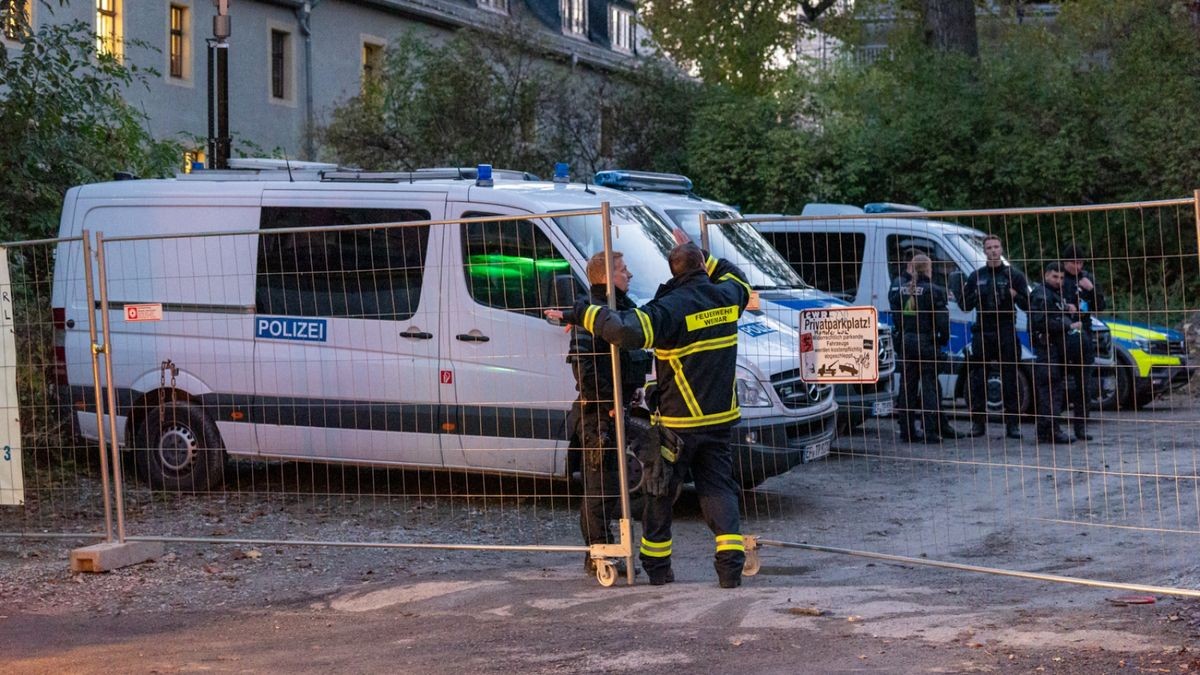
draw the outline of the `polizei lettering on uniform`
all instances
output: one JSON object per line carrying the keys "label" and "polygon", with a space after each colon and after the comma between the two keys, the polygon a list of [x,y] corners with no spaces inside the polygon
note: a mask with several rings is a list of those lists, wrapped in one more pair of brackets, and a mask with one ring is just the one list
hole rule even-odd
{"label": "polizei lettering on uniform", "polygon": [[256,317],[256,338],[304,341],[323,342],[327,341],[327,323],[325,319],[302,319],[286,317],[261,317]]}
{"label": "polizei lettering on uniform", "polygon": [[738,319],[739,308],[736,306],[728,306],[691,314],[686,316],[686,323],[688,331],[693,331],[699,329],[727,323],[736,323]]}
{"label": "polizei lettering on uniform", "polygon": [[872,327],[870,317],[819,318],[805,315],[804,319],[803,332],[816,332],[820,333],[831,332],[845,332],[853,330],[868,329]]}

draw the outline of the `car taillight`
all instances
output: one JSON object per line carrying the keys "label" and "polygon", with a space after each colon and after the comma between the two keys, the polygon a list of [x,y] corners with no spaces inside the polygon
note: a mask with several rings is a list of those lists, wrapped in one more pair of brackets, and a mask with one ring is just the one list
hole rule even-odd
{"label": "car taillight", "polygon": [[56,384],[64,386],[68,384],[65,343],[66,337],[66,313],[65,308],[53,308],[52,313],[54,336],[54,364]]}

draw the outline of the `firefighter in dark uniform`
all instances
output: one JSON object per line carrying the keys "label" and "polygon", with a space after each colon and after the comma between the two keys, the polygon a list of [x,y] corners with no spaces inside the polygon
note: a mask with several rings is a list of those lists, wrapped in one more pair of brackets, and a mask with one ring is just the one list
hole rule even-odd
{"label": "firefighter in dark uniform", "polygon": [[1068,381],[1068,398],[1072,409],[1071,420],[1075,437],[1079,440],[1092,440],[1092,436],[1087,433],[1086,426],[1089,405],[1095,394],[1093,390],[1095,382],[1094,366],[1097,349],[1095,336],[1092,327],[1091,314],[1104,311],[1107,307],[1105,297],[1092,275],[1084,269],[1084,260],[1089,256],[1083,247],[1072,243],[1064,247],[1061,253],[1063,276],[1062,297],[1078,314],[1081,324],[1081,331],[1077,339],[1067,338],[1066,370]]}
{"label": "firefighter in dark uniform", "polygon": [[1070,334],[1080,334],[1081,323],[1061,294],[1063,276],[1061,263],[1052,262],[1044,269],[1043,282],[1036,287],[1030,297],[1029,319],[1031,340],[1037,356],[1035,368],[1035,392],[1037,411],[1037,437],[1039,441],[1068,445],[1075,440],[1058,428],[1057,417],[1065,408],[1065,372],[1064,365],[1067,339]]}
{"label": "firefighter in dark uniform", "polygon": [[[676,433],[681,441],[670,467],[671,486],[659,496],[646,498],[639,558],[653,586],[673,582],[671,522],[675,490],[690,469],[705,521],[715,535],[715,566],[721,588],[739,587],[746,553],[740,530],[739,489],[732,475],[731,427],[741,419],[735,387],[738,330],[737,322],[750,299],[750,289],[741,270],[727,261],[708,257],[694,244],[681,242],[668,255],[672,279],[659,287],[654,299],[642,307],[615,312],[595,304],[579,303],[565,320],[579,324],[598,337],[627,349],[648,348],[655,349],[657,388],[652,408],[656,409],[657,423]],[[676,239],[686,241],[686,236],[677,231]]]}
{"label": "firefighter in dark uniform", "polygon": [[[567,360],[571,364],[579,394],[572,408],[574,436],[572,446],[582,450],[581,473],[584,496],[581,504],[580,525],[584,541],[588,545],[614,543],[610,524],[619,517],[619,480],[617,463],[622,454],[616,446],[614,395],[610,346],[604,340],[576,326],[572,330]],[[650,356],[645,350],[619,351],[622,399],[626,406],[632,403],[645,383],[650,364]],[[605,255],[599,252],[588,261],[586,272],[590,287],[589,297],[592,303],[607,305],[607,280]],[[632,309],[635,305],[626,294],[633,275],[627,268],[621,253],[613,252],[613,282],[617,309]],[[590,554],[585,556],[585,572],[594,576],[596,563]],[[619,576],[625,573],[623,560],[614,561]]]}
{"label": "firefighter in dark uniform", "polygon": [[[896,277],[889,291],[889,302],[899,339],[902,378],[901,385],[900,438],[906,442],[940,443],[942,439],[940,431],[941,416],[938,410],[939,389],[937,379],[937,353],[949,343],[949,318],[946,290],[932,282],[932,260],[925,254],[915,254],[908,264],[906,273]],[[917,429],[918,418],[921,422],[921,429]]]}
{"label": "firefighter in dark uniform", "polygon": [[1029,283],[1025,276],[1003,261],[1003,244],[996,235],[988,235],[984,241],[986,264],[971,274],[965,282],[960,307],[965,311],[976,310],[968,369],[968,396],[973,423],[970,434],[977,437],[986,433],[987,407],[987,373],[989,364],[999,364],[1005,417],[1006,437],[1020,439],[1020,433],[1017,385],[1017,367],[1020,356],[1020,345],[1015,327],[1017,307],[1029,311]]}

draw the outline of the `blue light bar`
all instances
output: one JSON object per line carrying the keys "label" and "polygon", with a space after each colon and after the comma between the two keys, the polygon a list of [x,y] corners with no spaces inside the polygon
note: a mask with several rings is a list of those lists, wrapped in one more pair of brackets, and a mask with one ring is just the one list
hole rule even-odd
{"label": "blue light bar", "polygon": [[909,213],[924,212],[927,210],[919,206],[895,203],[868,203],[863,208],[863,212],[867,214],[900,213]]}
{"label": "blue light bar", "polygon": [[558,183],[569,183],[569,165],[564,162],[559,162],[555,164],[554,171],[553,182]]}
{"label": "blue light bar", "polygon": [[480,187],[494,187],[494,181],[492,177],[492,166],[489,164],[478,164],[477,171],[476,185]]}
{"label": "blue light bar", "polygon": [[690,193],[694,187],[691,180],[685,176],[674,174],[620,170],[610,170],[595,173],[594,183],[599,186],[622,190],[643,190],[665,192]]}

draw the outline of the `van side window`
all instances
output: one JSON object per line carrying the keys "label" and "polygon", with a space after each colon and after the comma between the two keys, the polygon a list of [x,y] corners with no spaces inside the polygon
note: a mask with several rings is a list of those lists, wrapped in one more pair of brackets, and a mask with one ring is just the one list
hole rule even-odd
{"label": "van side window", "polygon": [[923,253],[929,256],[933,263],[933,282],[946,288],[949,274],[958,269],[952,258],[948,255],[943,247],[933,240],[922,237],[906,235],[890,235],[886,241],[889,275],[892,280],[906,270],[907,262],[915,253]]}
{"label": "van side window", "polygon": [[[569,263],[540,229],[530,220],[464,223],[462,232],[464,271],[467,285],[473,299],[482,305],[539,317],[550,296],[554,275],[571,273]],[[493,214],[467,212],[464,218],[489,216]]]}
{"label": "van side window", "polygon": [[815,232],[762,232],[763,236],[776,247],[791,264],[793,268],[806,282],[825,292],[851,299],[857,295],[865,245],[865,233]]}
{"label": "van side window", "polygon": [[429,226],[400,226],[341,232],[271,233],[272,228],[316,227],[429,220],[429,211],[411,209],[322,208],[314,207],[263,207],[261,216],[257,268],[256,307],[257,313],[296,316],[333,317],[402,321],[413,317],[420,299],[429,231]]}

